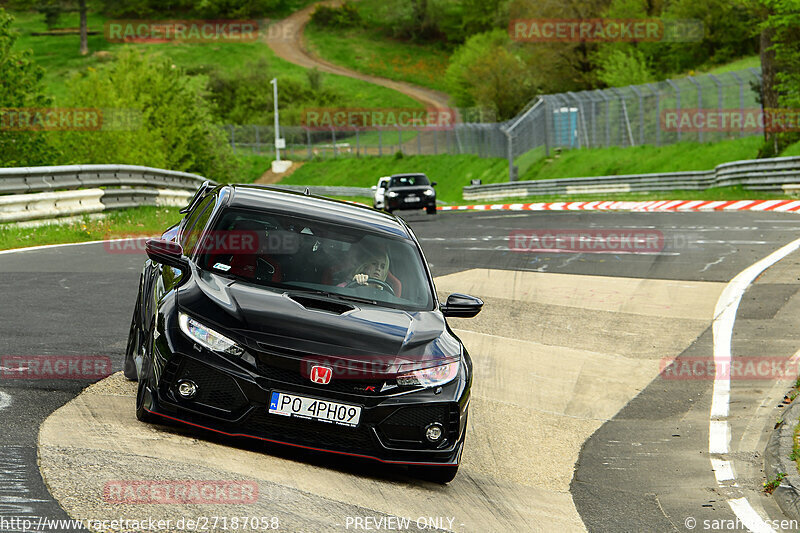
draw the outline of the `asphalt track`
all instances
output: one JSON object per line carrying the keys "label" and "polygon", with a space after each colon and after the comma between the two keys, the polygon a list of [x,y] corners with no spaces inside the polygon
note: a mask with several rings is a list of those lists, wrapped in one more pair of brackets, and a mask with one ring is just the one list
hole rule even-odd
{"label": "asphalt track", "polygon": [[[441,292],[467,291],[486,298],[487,306],[478,319],[452,321],[476,360],[476,386],[464,463],[457,479],[445,488],[417,481],[400,471],[375,469],[375,465],[226,441],[174,428],[138,425],[132,415],[132,387],[115,376],[79,395],[87,381],[0,379],[0,516],[64,518],[98,518],[127,514],[233,513],[237,510],[151,506],[134,510],[102,502],[102,483],[110,479],[254,479],[263,495],[272,496],[252,511],[278,513],[284,531],[346,531],[346,517],[426,516],[455,519],[438,524],[454,531],[580,531],[688,531],[685,520],[736,520],[725,498],[745,496],[762,518],[783,518],[771,500],[759,492],[764,439],[775,420],[786,384],[772,381],[734,381],[731,392],[731,459],[739,487],[719,487],[708,459],[711,380],[669,380],[658,376],[664,358],[710,357],[710,327],[714,306],[726,283],[745,268],[796,238],[800,223],[795,214],[766,213],[511,213],[458,213],[407,217],[422,243]],[[0,255],[3,298],[0,343],[1,355],[109,355],[119,371],[142,255],[110,253],[101,243]],[[788,359],[799,348],[797,280],[800,260],[795,253],[765,272],[744,295],[734,330],[733,356],[766,355]],[[511,230],[538,229],[656,229],[664,233],[664,249],[648,254],[580,253],[522,253],[508,251]]]}

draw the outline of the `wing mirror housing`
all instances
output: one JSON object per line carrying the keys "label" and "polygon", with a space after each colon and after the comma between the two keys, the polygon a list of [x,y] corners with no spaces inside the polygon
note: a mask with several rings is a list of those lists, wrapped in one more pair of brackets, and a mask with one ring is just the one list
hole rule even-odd
{"label": "wing mirror housing", "polygon": [[450,295],[447,299],[446,303],[440,306],[441,311],[445,317],[464,318],[474,318],[482,309],[484,302],[479,298],[467,295],[455,293]]}
{"label": "wing mirror housing", "polygon": [[371,188],[371,190],[376,191],[377,189],[377,185],[373,185]]}
{"label": "wing mirror housing", "polygon": [[145,249],[148,256],[154,262],[181,270],[184,275],[189,272],[189,261],[183,254],[182,246],[178,243],[162,239],[148,239],[145,245]]}
{"label": "wing mirror housing", "polygon": [[433,187],[437,186],[437,182],[436,181],[432,181],[434,182],[431,182],[431,186]]}

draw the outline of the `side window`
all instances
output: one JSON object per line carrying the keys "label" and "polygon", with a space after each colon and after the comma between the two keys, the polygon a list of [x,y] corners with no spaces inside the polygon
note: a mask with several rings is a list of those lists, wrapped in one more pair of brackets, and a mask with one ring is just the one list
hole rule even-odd
{"label": "side window", "polygon": [[213,211],[213,205],[216,198],[216,194],[210,194],[207,198],[203,199],[194,211],[188,215],[188,218],[181,234],[180,241],[185,255],[190,256],[197,242]]}

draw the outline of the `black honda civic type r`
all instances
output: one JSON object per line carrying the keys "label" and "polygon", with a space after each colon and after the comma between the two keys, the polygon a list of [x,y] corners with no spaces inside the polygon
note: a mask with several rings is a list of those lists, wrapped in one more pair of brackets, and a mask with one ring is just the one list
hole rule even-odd
{"label": "black honda civic type r", "polygon": [[482,309],[482,300],[461,294],[450,295],[445,303],[439,303],[424,255],[410,227],[400,218],[362,206],[305,194],[254,186],[215,186],[205,183],[185,209],[182,221],[145,245],[149,259],[143,269],[126,352],[125,376],[138,381],[135,416],[144,422],[179,422],[219,433],[408,466],[419,477],[444,483],[455,477],[463,450],[472,378],[472,362],[460,339],[450,329],[444,317],[473,317]]}

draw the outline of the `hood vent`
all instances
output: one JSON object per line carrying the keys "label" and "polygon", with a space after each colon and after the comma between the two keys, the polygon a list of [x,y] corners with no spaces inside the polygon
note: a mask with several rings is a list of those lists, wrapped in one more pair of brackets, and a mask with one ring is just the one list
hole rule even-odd
{"label": "hood vent", "polygon": [[329,300],[328,300],[296,295],[293,295],[289,298],[298,303],[307,309],[312,310],[327,312],[339,315],[355,309],[353,306],[346,304]]}

